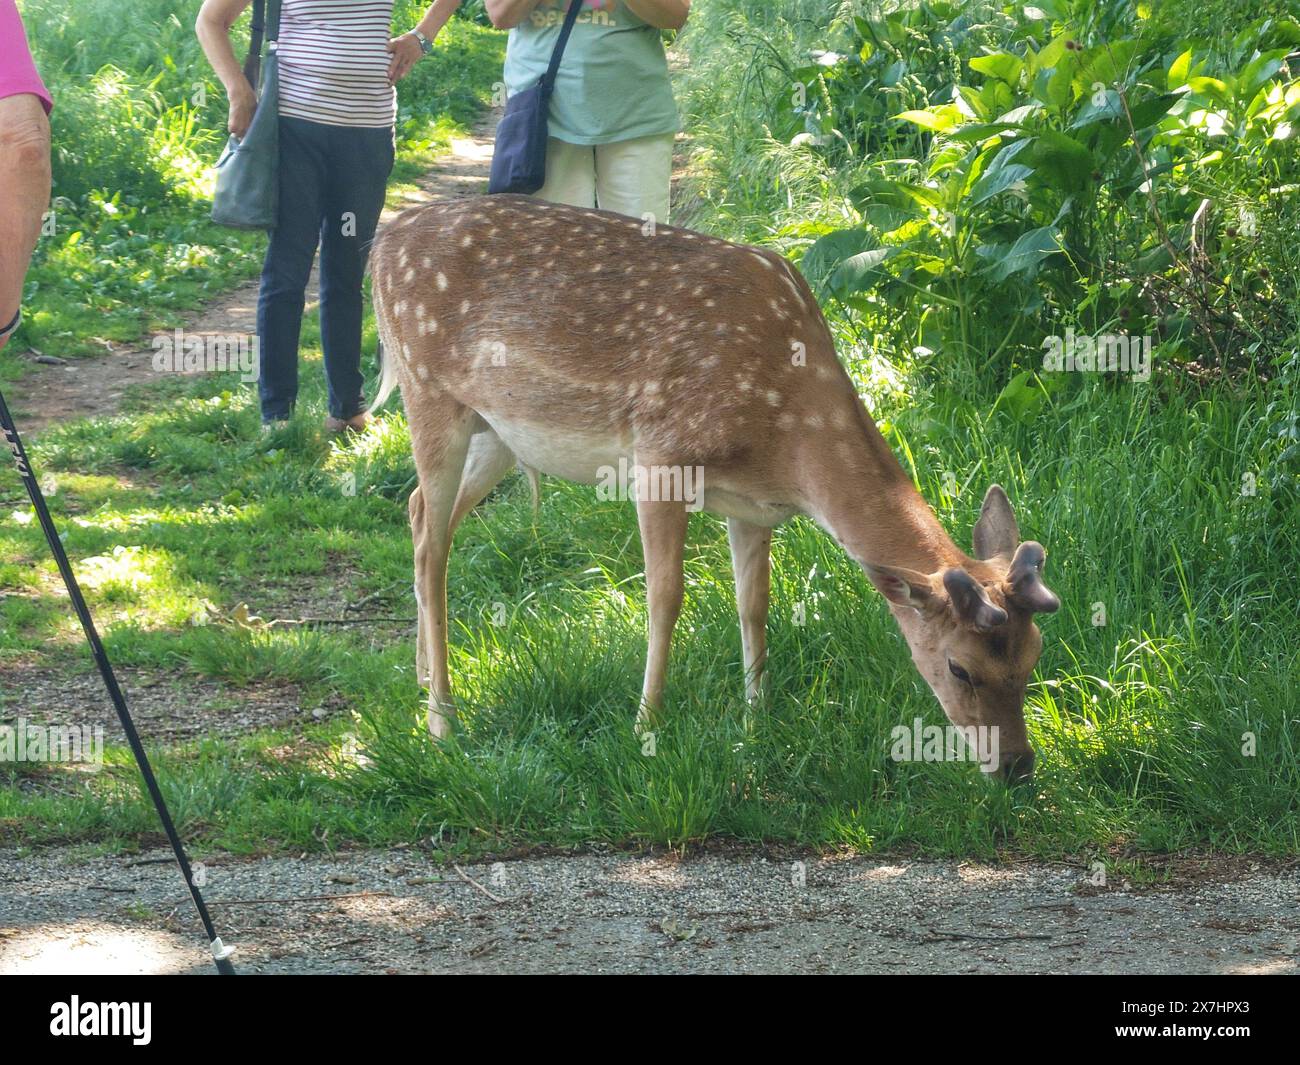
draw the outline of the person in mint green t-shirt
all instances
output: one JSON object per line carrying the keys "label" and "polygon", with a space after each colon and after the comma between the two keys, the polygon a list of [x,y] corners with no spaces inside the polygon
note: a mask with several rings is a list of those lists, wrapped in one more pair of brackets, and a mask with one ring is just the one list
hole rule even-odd
{"label": "person in mint green t-shirt", "polygon": [[[556,202],[598,207],[663,223],[668,219],[673,140],[680,124],[669,81],[662,30],[682,28],[691,0],[573,0],[583,4],[561,61],[550,106],[546,183],[535,195]],[[546,70],[569,5],[567,0],[486,0],[488,13],[495,26],[510,29],[504,79],[509,96],[536,84]]]}

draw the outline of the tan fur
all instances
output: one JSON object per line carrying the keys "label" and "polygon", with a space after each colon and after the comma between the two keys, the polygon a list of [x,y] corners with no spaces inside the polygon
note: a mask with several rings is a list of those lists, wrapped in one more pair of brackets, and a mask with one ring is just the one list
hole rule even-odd
{"label": "tan fur", "polygon": [[[982,539],[1001,553],[978,562],[957,550],[894,457],[837,359],[830,333],[806,281],[775,253],[618,215],[509,195],[436,202],[405,212],[378,236],[371,255],[375,302],[386,359],[377,405],[401,385],[420,484],[410,501],[420,610],[420,669],[430,671],[430,730],[443,736],[455,712],[446,664],[446,560],[455,526],[513,466],[590,483],[617,460],[701,470],[704,508],[729,518],[749,697],[758,697],[765,655],[771,527],[797,513],[809,515],[831,533],[886,594],[923,674],[955,723],[995,723],[1011,731],[1002,748],[1023,755],[1028,751],[1022,712],[1024,685],[1041,645],[1028,612],[1015,604],[1033,589],[1033,574],[1022,574],[1014,596],[1005,589],[1013,549],[1000,489],[990,491]],[[639,722],[650,721],[660,707],[671,633],[681,605],[686,506],[683,500],[637,501],[645,557],[651,634]],[[944,573],[962,569],[980,587],[955,604],[944,589]],[[956,683],[946,662],[958,652],[984,691]],[[990,638],[974,622],[999,616],[1000,656],[989,652]]]}

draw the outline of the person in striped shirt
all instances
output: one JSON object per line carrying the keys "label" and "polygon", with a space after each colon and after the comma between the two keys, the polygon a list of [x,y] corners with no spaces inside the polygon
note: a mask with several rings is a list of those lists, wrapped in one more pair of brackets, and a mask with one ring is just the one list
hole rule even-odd
{"label": "person in striped shirt", "polygon": [[[394,159],[395,85],[423,55],[461,0],[434,0],[417,27],[390,40],[393,0],[282,0],[277,48],[279,67],[279,215],[269,241],[260,284],[257,316],[260,353],[259,387],[263,424],[276,425],[290,418],[298,393],[298,351],[306,288],[318,246],[320,250],[320,318],[329,407],[326,428],[334,432],[361,429],[367,420],[360,362],[363,307],[362,286],[367,253],[377,225]],[[231,26],[252,0],[204,0],[195,26],[200,43],[229,96],[229,131],[238,138],[247,132],[258,102],[231,44]]]}

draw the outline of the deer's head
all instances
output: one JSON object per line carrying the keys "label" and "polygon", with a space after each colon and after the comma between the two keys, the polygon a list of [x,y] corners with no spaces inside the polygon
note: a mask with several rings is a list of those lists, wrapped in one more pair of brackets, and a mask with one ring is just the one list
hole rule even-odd
{"label": "deer's head", "polygon": [[997,763],[986,768],[1009,783],[1031,778],[1035,754],[1029,743],[1023,712],[1027,681],[1040,656],[1042,640],[1032,615],[1057,611],[1060,602],[1040,579],[1046,551],[1035,541],[1020,542],[1015,515],[1004,491],[996,484],[988,490],[973,535],[974,557],[960,565],[948,566],[929,574],[901,568],[869,566],[868,576],[889,601],[920,672],[938,698],[948,719],[960,728],[979,727],[996,729]]}

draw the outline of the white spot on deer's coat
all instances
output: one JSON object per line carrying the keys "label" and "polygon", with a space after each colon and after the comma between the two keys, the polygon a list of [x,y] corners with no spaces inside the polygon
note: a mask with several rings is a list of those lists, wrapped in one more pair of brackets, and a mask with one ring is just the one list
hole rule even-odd
{"label": "white spot on deer's coat", "polygon": [[[439,291],[446,291],[448,285],[448,281],[446,276],[443,272],[439,271],[436,276],[436,284]],[[426,267],[430,264],[426,259]]]}
{"label": "white spot on deer's coat", "polygon": [[460,305],[459,312],[462,316],[466,314],[470,307],[470,301],[465,298]]}
{"label": "white spot on deer's coat", "polygon": [[780,405],[781,401],[781,394],[774,390],[769,390],[766,394],[766,399],[769,405],[776,407]]}

